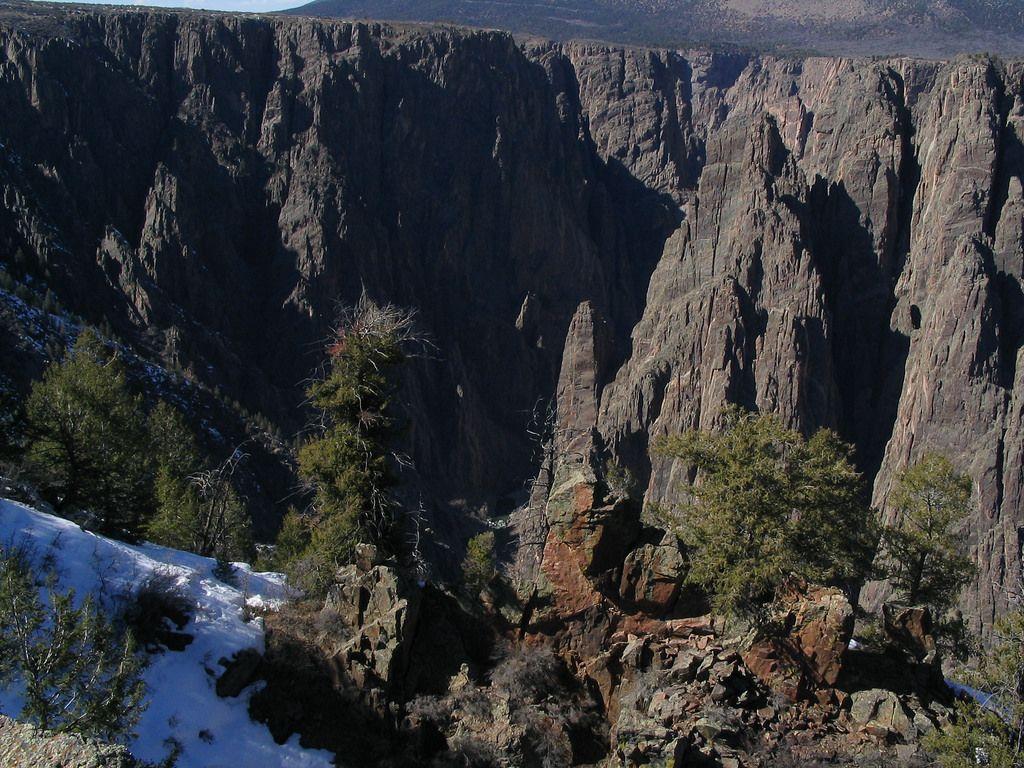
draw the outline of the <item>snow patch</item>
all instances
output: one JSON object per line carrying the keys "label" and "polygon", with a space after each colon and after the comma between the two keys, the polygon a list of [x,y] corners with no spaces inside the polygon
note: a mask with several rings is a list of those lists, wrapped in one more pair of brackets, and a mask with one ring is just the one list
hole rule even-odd
{"label": "snow patch", "polygon": [[[80,598],[91,593],[100,604],[111,606],[155,573],[174,579],[193,606],[193,616],[183,630],[195,638],[184,651],[151,655],[144,675],[149,705],[137,727],[138,736],[127,744],[137,758],[157,762],[167,755],[171,738],[183,746],[178,768],[224,768],[242,766],[249,768],[320,768],[334,765],[329,752],[300,748],[296,736],[283,745],[276,744],[266,727],[249,719],[247,702],[257,687],[253,685],[236,698],[219,698],[214,689],[216,679],[223,670],[218,661],[246,648],[264,649],[263,620],[246,621],[247,608],[274,608],[290,596],[282,574],[253,572],[247,564],[236,563],[236,587],[214,577],[215,560],[151,544],[128,545],[83,530],[74,523],[0,498],[0,545],[29,544],[41,556],[53,559],[62,591],[72,587]],[[21,709],[20,691],[13,687],[0,690],[0,712],[16,718]]]}

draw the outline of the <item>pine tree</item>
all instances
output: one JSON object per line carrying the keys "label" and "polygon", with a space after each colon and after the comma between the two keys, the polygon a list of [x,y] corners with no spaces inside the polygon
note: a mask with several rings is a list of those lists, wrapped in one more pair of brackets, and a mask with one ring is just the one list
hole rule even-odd
{"label": "pine tree", "polygon": [[222,561],[221,572],[228,573],[228,561],[248,556],[252,549],[251,522],[244,504],[235,489],[233,479],[236,468],[244,456],[236,452],[218,467],[203,470],[201,456],[193,435],[180,413],[166,403],[159,403],[150,416],[149,429],[158,467],[154,484],[156,511],[146,528],[147,536],[161,545],[193,552]]}
{"label": "pine tree", "polygon": [[24,560],[12,554],[0,553],[0,682],[17,681],[24,691],[24,704],[20,717],[46,730],[77,732],[107,740],[113,740],[129,734],[142,711],[145,686],[141,676],[141,667],[130,635],[119,641],[112,625],[94,607],[89,598],[76,607],[75,593],[57,591],[55,578],[51,576],[47,582],[48,600],[42,600],[33,573]]}
{"label": "pine tree", "polygon": [[477,594],[492,581],[497,571],[494,553],[495,535],[493,531],[486,531],[471,538],[467,545],[466,555],[462,565],[464,582],[470,594]]}
{"label": "pine tree", "polygon": [[290,570],[293,564],[303,555],[310,543],[310,532],[308,522],[294,507],[290,507],[284,517],[275,541],[274,550],[269,562],[270,568],[280,571]]}
{"label": "pine tree", "polygon": [[397,481],[388,460],[396,429],[391,407],[396,370],[404,358],[402,347],[412,325],[412,315],[392,307],[377,307],[365,299],[345,317],[329,349],[329,372],[308,389],[309,400],[321,415],[321,432],[301,446],[299,453],[299,473],[312,487],[315,495],[311,542],[303,558],[302,585],[313,592],[322,590],[339,565],[351,560],[356,544],[367,541],[391,550],[395,546],[392,540],[397,506],[390,491]]}
{"label": "pine tree", "polygon": [[34,384],[26,403],[26,427],[29,441],[26,462],[43,495],[61,511],[86,511],[92,515],[99,530],[108,535],[135,535],[143,518],[151,509],[152,468],[147,449],[147,437],[141,399],[129,391],[124,371],[116,354],[112,354],[92,331],[84,330],[74,348],[63,361],[50,363],[41,380]]}
{"label": "pine tree", "polygon": [[957,472],[949,460],[937,454],[928,454],[901,474],[892,501],[895,512],[894,522],[883,529],[881,542],[880,575],[889,580],[901,600],[912,605],[927,605],[939,617],[955,605],[963,589],[977,573],[971,558],[963,554],[959,530],[971,511],[971,479]]}
{"label": "pine tree", "polygon": [[201,452],[196,442],[193,432],[188,426],[182,414],[176,408],[165,401],[160,400],[150,414],[147,422],[151,448],[158,468],[175,477],[184,478],[199,470],[202,466]]}
{"label": "pine tree", "polygon": [[201,458],[193,435],[179,412],[167,403],[161,401],[149,416],[149,432],[157,467],[154,483],[155,513],[146,526],[146,536],[157,544],[189,551],[196,551],[197,544],[194,532],[198,531],[201,513],[198,493],[188,480],[190,476],[201,469]]}
{"label": "pine tree", "polygon": [[198,493],[190,483],[188,478],[173,474],[162,466],[157,473],[154,486],[154,492],[156,503],[156,512],[146,526],[145,532],[148,539],[163,546],[199,553],[200,545],[197,534],[200,528],[201,511]]}
{"label": "pine tree", "polygon": [[689,548],[690,566],[688,581],[711,592],[713,606],[722,613],[760,620],[780,585],[790,576],[799,576],[815,582],[848,585],[860,579],[869,568],[874,540],[871,513],[864,501],[860,477],[850,462],[850,448],[828,431],[819,432],[809,442],[771,416],[748,413],[734,407],[725,411],[721,432],[693,432],[660,440],[656,445],[658,453],[685,461],[698,472],[681,510],[680,534]]}
{"label": "pine tree", "polygon": [[958,473],[949,460],[937,454],[928,454],[901,474],[891,500],[896,515],[889,526],[883,527],[875,576],[887,580],[894,589],[896,599],[906,604],[929,607],[933,617],[934,634],[941,650],[962,662],[975,652],[977,638],[973,637],[964,619],[954,608],[963,590],[977,576],[977,568],[965,551],[960,532],[971,510],[971,479]]}

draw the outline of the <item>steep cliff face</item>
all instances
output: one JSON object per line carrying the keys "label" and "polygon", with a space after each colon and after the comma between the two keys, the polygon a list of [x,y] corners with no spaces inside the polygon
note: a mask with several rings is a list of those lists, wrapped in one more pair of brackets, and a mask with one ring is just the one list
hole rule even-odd
{"label": "steep cliff face", "polygon": [[[634,330],[632,356],[602,393],[599,427],[610,443],[640,466],[650,437],[688,427],[711,427],[724,401],[737,401],[775,412],[806,432],[822,426],[834,427],[857,446],[859,463],[874,483],[874,501],[882,507],[899,470],[927,450],[950,454],[975,478],[978,513],[966,532],[983,573],[965,601],[967,609],[985,624],[1005,605],[1000,587],[1020,577],[1019,431],[1015,387],[1020,331],[1021,237],[1019,119],[1022,68],[983,60],[928,64],[901,60],[881,63],[813,59],[800,62],[748,61],[729,86],[694,75],[688,99],[674,99],[672,86],[653,86],[680,126],[658,149],[676,168],[701,167],[694,190],[678,172],[674,193],[685,211],[684,223],[669,240],[651,280],[644,316]],[[591,101],[594,134],[628,142],[619,123],[599,119],[612,99],[606,90]],[[649,474],[648,499],[666,498],[675,481],[674,466],[655,462]],[[664,180],[637,164],[656,186]],[[653,83],[661,62],[651,59]]]}
{"label": "steep cliff face", "polygon": [[68,303],[140,329],[160,352],[288,427],[297,425],[302,383],[321,362],[323,342],[342,302],[353,302],[364,289],[372,298],[416,307],[437,348],[436,358],[416,361],[404,395],[413,418],[410,439],[420,472],[439,498],[491,502],[516,490],[531,470],[525,427],[538,397],[554,388],[566,329],[579,301],[589,298],[620,323],[619,337],[625,340],[643,295],[642,263],[652,264],[658,250],[632,264],[632,238],[603,177],[608,172],[587,144],[570,66],[556,57],[530,62],[505,35],[182,14],[51,12],[36,27],[30,10],[3,26],[3,237],[8,255],[22,250]]}
{"label": "steep cliff face", "polygon": [[537,471],[529,427],[548,402],[556,403],[555,431],[566,448],[579,438],[633,467],[653,501],[667,498],[680,468],[646,457],[651,438],[684,428],[710,426],[727,400],[768,409],[807,432],[828,425],[853,442],[881,506],[900,468],[928,449],[947,452],[976,479],[977,513],[966,533],[983,571],[964,606],[986,625],[1002,604],[998,585],[1012,583],[1020,571],[1022,411],[1017,360],[1024,309],[1019,284],[1024,263],[1024,66],[982,59],[938,63],[776,58],[700,52],[628,50],[581,44],[516,43],[503,34],[318,21],[12,5],[0,12],[0,245],[46,278],[67,305],[110,320],[153,350],[292,430],[300,423],[301,383],[322,360],[322,344],[340,303],[360,294],[417,308],[438,353],[413,362],[404,391],[419,487],[434,508],[433,525],[443,538],[469,504],[502,514],[523,501],[522,484]]}

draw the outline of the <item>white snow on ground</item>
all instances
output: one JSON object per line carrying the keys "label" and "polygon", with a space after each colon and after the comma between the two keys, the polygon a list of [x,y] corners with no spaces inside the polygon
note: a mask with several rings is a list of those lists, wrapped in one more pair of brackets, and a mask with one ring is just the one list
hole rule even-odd
{"label": "white snow on ground", "polygon": [[[109,606],[157,572],[175,578],[194,607],[194,615],[183,630],[196,638],[184,651],[153,654],[144,675],[149,705],[136,728],[138,736],[127,744],[135,756],[155,762],[168,755],[167,739],[177,739],[183,747],[178,768],[315,768],[333,765],[329,752],[301,749],[296,736],[284,745],[277,745],[264,725],[251,721],[246,710],[253,686],[236,698],[218,698],[214,689],[216,677],[224,670],[217,661],[247,647],[263,650],[264,637],[262,620],[244,621],[243,602],[253,607],[272,607],[288,596],[282,574],[253,573],[247,565],[236,563],[237,589],[213,577],[214,560],[150,544],[130,545],[84,531],[74,523],[0,498],[0,547],[29,543],[41,559],[51,555],[60,577],[59,589],[74,588],[79,597],[91,594]],[[0,690],[0,712],[16,718],[22,708],[18,689]]]}

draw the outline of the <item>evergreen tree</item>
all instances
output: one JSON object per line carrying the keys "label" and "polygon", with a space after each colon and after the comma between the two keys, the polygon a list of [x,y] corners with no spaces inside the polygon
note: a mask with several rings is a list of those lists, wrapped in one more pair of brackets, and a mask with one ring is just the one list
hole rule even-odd
{"label": "evergreen tree", "polygon": [[248,557],[252,551],[251,521],[244,503],[234,488],[230,470],[225,465],[184,478],[175,477],[162,469],[158,474],[156,484],[157,512],[146,530],[155,543],[219,559],[223,573],[229,570],[224,564],[230,561]]}
{"label": "evergreen tree", "polygon": [[19,717],[44,729],[77,732],[107,740],[113,740],[128,734],[141,713],[145,687],[141,677],[141,667],[130,635],[122,640],[118,639],[111,624],[94,607],[89,598],[76,608],[74,592],[58,592],[53,576],[48,579],[48,600],[42,600],[32,572],[24,559],[8,553],[0,553],[0,683],[14,681],[24,690],[24,705]]}
{"label": "evergreen tree", "polygon": [[290,507],[284,517],[279,531],[277,535],[272,556],[269,560],[269,567],[274,570],[283,571],[290,570],[295,562],[303,555],[310,543],[310,532],[308,522],[294,507]]}
{"label": "evergreen tree", "polygon": [[466,586],[470,593],[477,594],[492,581],[497,571],[494,553],[495,535],[493,531],[486,531],[471,538],[467,545],[466,555],[462,565],[463,576]]}
{"label": "evergreen tree", "polygon": [[864,502],[860,478],[850,460],[850,448],[826,430],[807,441],[771,416],[748,413],[734,407],[725,412],[720,432],[693,432],[660,440],[655,447],[660,454],[683,460],[698,472],[683,508],[679,533],[689,547],[690,567],[688,581],[710,591],[714,607],[722,613],[760,619],[780,584],[791,575],[822,583],[849,584],[861,578],[869,568],[874,540],[871,512]]}
{"label": "evergreen tree", "polygon": [[402,343],[409,338],[412,316],[391,306],[378,308],[365,299],[344,318],[329,350],[329,370],[326,376],[314,382],[307,392],[311,403],[320,413],[322,429],[299,449],[299,471],[315,493],[311,541],[301,563],[303,587],[315,592],[323,589],[338,566],[352,559],[356,544],[367,541],[392,550],[396,505],[390,491],[397,481],[388,460],[396,429],[390,403],[394,390],[396,369],[404,359]]}
{"label": "evergreen tree", "polygon": [[199,553],[199,537],[201,513],[199,495],[187,477],[173,474],[163,466],[158,470],[154,485],[154,493],[156,504],[156,512],[146,526],[146,536],[152,541],[163,546]]}
{"label": "evergreen tree", "polygon": [[201,453],[192,431],[187,424],[183,416],[176,408],[165,401],[160,400],[148,417],[148,429],[151,448],[158,469],[178,478],[184,478],[202,469]]}
{"label": "evergreen tree", "polygon": [[880,575],[889,580],[901,600],[912,605],[927,605],[939,617],[955,605],[963,589],[976,574],[976,568],[970,558],[963,554],[959,532],[971,510],[971,479],[957,472],[949,460],[939,455],[928,454],[901,474],[891,501],[896,513],[893,523],[883,529],[881,541]]}
{"label": "evergreen tree", "polygon": [[26,403],[26,421],[28,440],[26,463],[44,496],[60,511],[87,511],[94,517],[98,530],[109,535],[135,535],[142,519],[151,508],[151,470],[144,417],[140,398],[130,393],[121,363],[90,330],[84,330],[74,348],[63,361],[51,363],[40,380],[34,384]]}
{"label": "evergreen tree", "polygon": [[167,403],[160,402],[150,415],[149,430],[157,467],[154,489],[156,511],[146,528],[147,536],[156,543],[218,559],[223,562],[222,572],[228,573],[227,561],[248,556],[251,550],[251,521],[245,506],[234,487],[233,478],[236,467],[245,456],[237,452],[215,469],[204,470],[200,451],[192,433],[179,412]]}
{"label": "evergreen tree", "polygon": [[146,536],[157,544],[189,551],[197,551],[197,535],[201,514],[198,493],[189,481],[190,476],[201,469],[201,458],[192,433],[179,412],[167,403],[161,401],[150,414],[149,425],[150,438],[157,467],[154,483],[155,513],[146,526]]}
{"label": "evergreen tree", "polygon": [[876,576],[890,581],[898,600],[907,604],[927,606],[934,617],[934,633],[942,650],[963,662],[974,653],[976,642],[962,616],[953,610],[963,590],[977,574],[977,568],[966,553],[959,533],[971,510],[971,479],[957,473],[953,465],[941,455],[928,454],[901,474],[891,500],[895,513],[893,522],[882,530]]}

